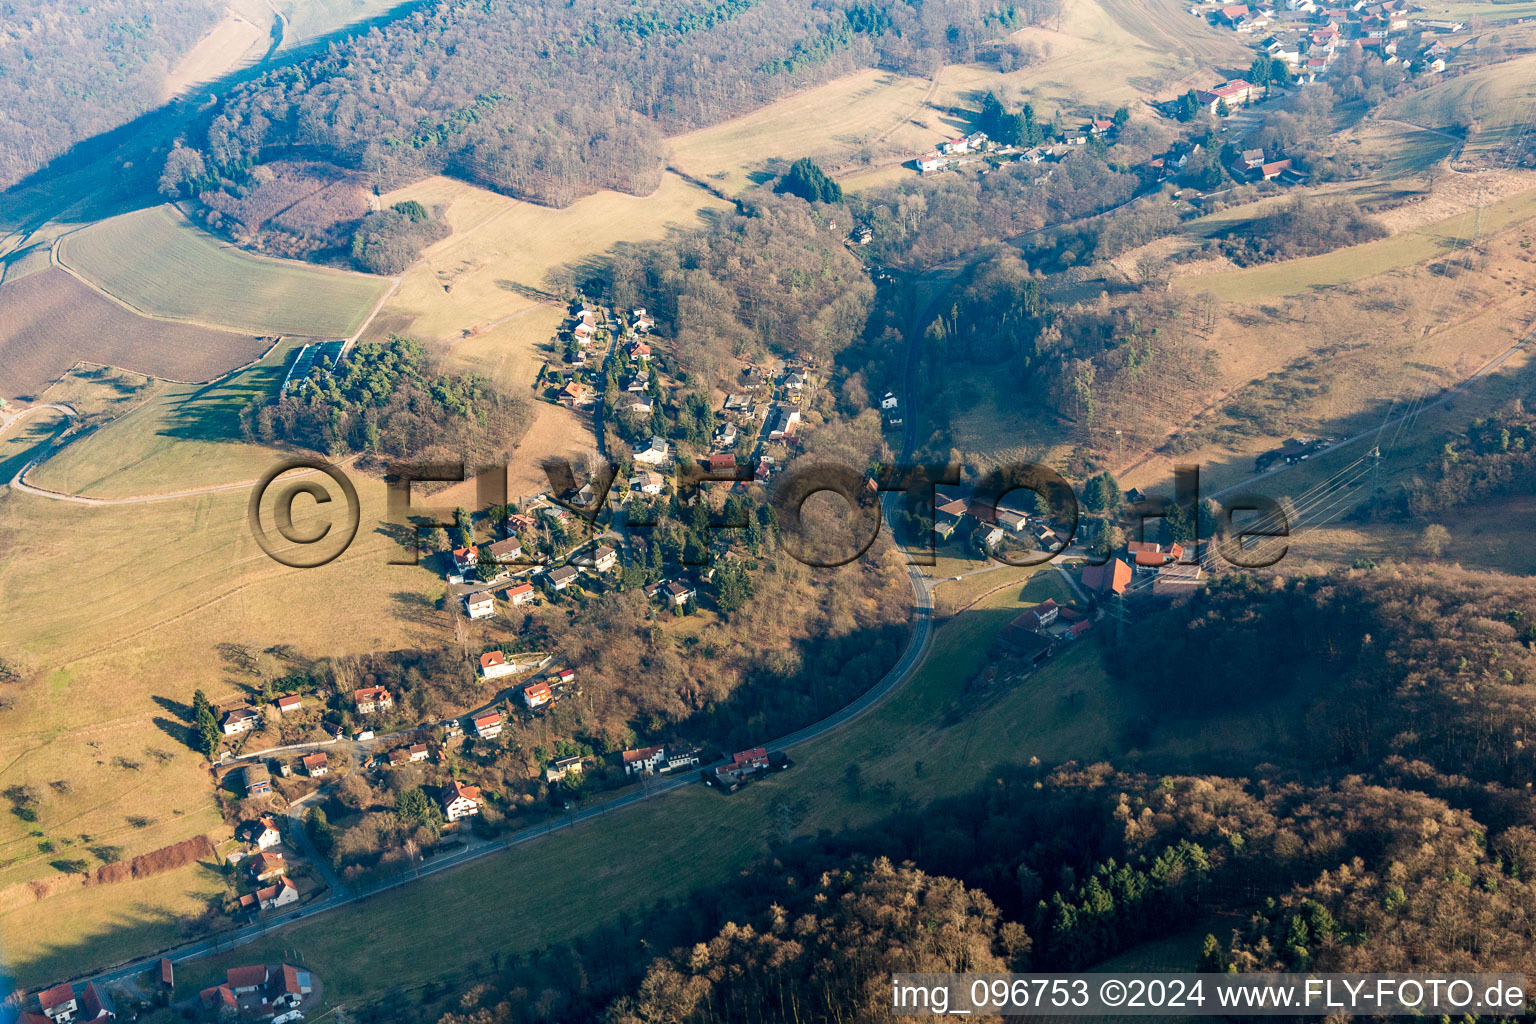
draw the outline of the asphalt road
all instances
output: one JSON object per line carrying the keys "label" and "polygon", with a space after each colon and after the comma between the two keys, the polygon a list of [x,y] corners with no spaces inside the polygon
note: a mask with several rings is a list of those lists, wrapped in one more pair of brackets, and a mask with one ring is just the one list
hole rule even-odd
{"label": "asphalt road", "polygon": [[[219,935],[197,940],[102,972],[70,979],[77,987],[91,981],[104,984],[126,980],[153,968],[163,956],[179,963],[241,947],[277,930],[324,914],[484,857],[619,811],[643,801],[659,798],[685,787],[701,784],[695,770],[644,781],[640,788],[605,803],[572,810],[561,817],[489,841],[469,836],[463,849],[430,858],[411,872],[357,889],[348,889],[326,868],[321,873],[332,885],[326,898]],[[805,728],[763,744],[771,749],[788,750],[825,736],[856,721],[908,681],[923,662],[931,647],[933,630],[933,600],[928,579],[917,566],[907,566],[908,581],[913,591],[913,628],[901,657],[874,687],[834,714]],[[915,443],[918,348],[922,325],[942,298],[942,293],[914,314],[908,326],[908,359],[906,367],[903,460],[908,459]],[[899,498],[899,492],[886,492],[885,501],[887,519]],[[308,854],[307,836],[294,840]],[[729,762],[722,760],[703,767],[705,771]]]}

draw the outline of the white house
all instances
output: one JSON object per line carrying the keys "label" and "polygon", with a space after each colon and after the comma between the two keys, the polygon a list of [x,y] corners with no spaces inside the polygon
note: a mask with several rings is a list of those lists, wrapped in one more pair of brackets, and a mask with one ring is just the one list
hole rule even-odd
{"label": "white house", "polygon": [[253,837],[254,844],[259,851],[268,850],[280,844],[281,840],[281,834],[270,817],[263,817],[250,827]]}
{"label": "white house", "polygon": [[487,680],[491,680],[515,673],[516,667],[508,662],[505,655],[502,651],[497,650],[484,653],[480,659],[480,675]]}
{"label": "white house", "polygon": [[634,456],[634,461],[653,466],[662,466],[671,461],[672,455],[669,444],[665,439],[658,437],[652,437],[646,448],[636,452]]}
{"label": "white house", "polygon": [[618,556],[616,549],[609,545],[605,544],[598,547],[594,552],[592,558],[592,569],[599,571],[608,571],[616,565]]}
{"label": "white house", "polygon": [[665,480],[661,475],[650,471],[645,471],[638,475],[638,489],[643,493],[649,495],[660,495],[665,487]]}
{"label": "white house", "polygon": [[696,590],[687,584],[676,581],[666,583],[664,590],[668,603],[675,607],[682,607],[697,596]]}
{"label": "white house", "polygon": [[247,706],[233,710],[227,714],[222,724],[222,730],[225,735],[236,735],[250,730],[260,723],[260,714],[256,709]]}
{"label": "white house", "polygon": [[311,777],[320,777],[328,774],[328,756],[324,751],[306,756],[301,760],[307,775]]}
{"label": "white house", "polygon": [[626,775],[632,776],[651,773],[656,771],[665,758],[665,749],[661,744],[637,749],[627,750],[622,753],[622,762]]}
{"label": "white house", "polygon": [[893,410],[899,408],[899,399],[893,392],[886,392],[881,401],[881,410]]}
{"label": "white house", "polygon": [[535,598],[534,587],[530,584],[524,583],[509,588],[502,593],[510,605],[517,606],[533,602]]}
{"label": "white house", "polygon": [[375,686],[354,690],[354,703],[359,714],[367,714],[391,710],[393,703],[392,696],[383,686]]}
{"label": "white house", "polygon": [[493,594],[489,590],[475,593],[465,596],[465,604],[468,615],[471,619],[480,619],[492,616],[495,610]]}
{"label": "white house", "polygon": [[493,739],[500,735],[503,727],[501,716],[496,711],[490,711],[475,716],[472,720],[477,736],[483,739]]}
{"label": "white house", "polygon": [[443,788],[440,799],[445,819],[451,823],[479,813],[480,791],[478,787],[465,785],[455,780]]}
{"label": "white house", "polygon": [[548,573],[545,577],[546,582],[550,590],[554,592],[562,591],[578,578],[578,569],[570,566],[563,566]]}

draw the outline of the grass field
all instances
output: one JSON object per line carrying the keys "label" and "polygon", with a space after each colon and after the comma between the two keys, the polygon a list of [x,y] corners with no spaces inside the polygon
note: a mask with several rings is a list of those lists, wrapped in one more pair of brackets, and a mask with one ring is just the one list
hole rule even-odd
{"label": "grass field", "polygon": [[[92,847],[117,846],[124,859],[218,827],[204,760],[188,748],[182,717],[193,690],[202,687],[216,703],[228,700],[261,680],[238,670],[225,653],[227,643],[259,651],[286,643],[309,657],[452,644],[451,617],[433,609],[442,581],[421,569],[387,564],[397,546],[379,527],[386,519],[383,483],[355,474],[364,525],[348,552],[321,569],[297,570],[281,567],[258,548],[245,518],[249,493],[243,489],[175,501],[101,507],[57,502],[0,489],[0,621],[0,657],[23,672],[24,682],[6,687],[16,706],[0,714],[0,790],[25,783],[42,787],[46,795],[35,826],[0,812],[0,889],[62,877],[49,862],[61,856],[84,858],[92,869],[102,861]],[[61,963],[104,962],[102,922],[50,898],[14,909],[25,918],[0,917],[8,961],[28,981],[45,980]],[[117,889],[103,896],[115,914],[109,948],[158,948],[167,923],[180,917],[188,889],[114,903]],[[42,415],[0,434],[0,470],[25,460],[50,431],[50,419]],[[47,919],[52,927],[19,926]]]}
{"label": "grass field", "polygon": [[1492,203],[1484,209],[1468,211],[1442,221],[1373,242],[1345,248],[1317,256],[1231,271],[1174,278],[1174,286],[1189,293],[1209,292],[1226,302],[1252,302],[1297,295],[1345,284],[1443,256],[1470,241],[1481,239],[1536,215],[1536,192],[1527,192]]}
{"label": "grass field", "polygon": [[171,207],[162,206],[114,217],[65,236],[58,245],[59,261],[126,305],[148,315],[261,334],[281,334],[314,337],[347,337],[354,333],[388,286],[386,280],[366,275],[329,271],[307,265],[252,256],[195,227]]}
{"label": "grass field", "polygon": [[674,175],[666,174],[658,191],[646,197],[604,191],[583,199],[561,211],[516,200],[448,178],[430,178],[384,197],[385,204],[415,198],[429,206],[444,206],[454,234],[426,251],[424,261],[408,271],[377,319],[371,335],[394,331],[427,340],[450,340],[485,329],[536,304],[548,291],[550,269],[568,264],[581,265],[599,261],[616,245],[664,237],[669,230],[697,227],[706,211],[728,209],[728,204]]}
{"label": "grass field", "polygon": [[270,15],[265,19],[254,21],[232,14],[227,16],[196,44],[168,74],[166,84],[166,99],[182,95],[195,87],[249,64],[266,52],[270,39],[268,24]]}
{"label": "grass field", "polygon": [[297,341],[278,345],[257,363],[228,378],[206,385],[166,384],[135,407],[60,450],[27,477],[30,484],[67,493],[109,498],[135,497],[255,479],[284,455],[278,451],[244,442],[238,419],[241,408],[252,398],[275,395]]}
{"label": "grass field", "polygon": [[[1497,151],[1517,134],[1527,130],[1536,117],[1536,55],[1527,55],[1476,69],[1392,100],[1382,106],[1379,115],[1437,128],[1452,128],[1475,124],[1462,159],[1470,162],[1480,157],[1497,157]],[[1508,159],[1500,159],[1500,166],[1509,164]]]}
{"label": "grass field", "polygon": [[79,360],[120,366],[140,373],[177,380],[199,381],[212,379],[260,355],[270,342],[254,336],[138,316],[58,268],[51,268],[0,286],[0,397],[34,396]]}

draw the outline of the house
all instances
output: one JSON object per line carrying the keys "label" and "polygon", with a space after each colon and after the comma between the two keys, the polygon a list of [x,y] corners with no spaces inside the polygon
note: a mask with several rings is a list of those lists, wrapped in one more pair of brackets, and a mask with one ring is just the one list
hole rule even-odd
{"label": "house", "polygon": [[786,377],[783,384],[786,390],[793,391],[800,391],[805,387],[807,382],[805,377],[801,374],[797,372],[791,372]]}
{"label": "house", "polygon": [[766,484],[770,479],[774,471],[774,463],[772,457],[764,456],[759,460],[753,476],[754,482],[761,484]]}
{"label": "house", "polygon": [[520,534],[525,531],[533,529],[538,523],[532,516],[521,513],[513,513],[507,517],[507,529],[510,534]]}
{"label": "house", "polygon": [[173,962],[167,958],[161,958],[158,965],[158,979],[159,987],[168,991],[173,991],[175,986]]}
{"label": "house", "polygon": [[652,437],[645,448],[635,453],[634,458],[635,462],[657,467],[668,464],[673,457],[668,441],[659,437]]}
{"label": "house", "polygon": [[525,687],[522,693],[523,699],[527,707],[531,710],[541,707],[550,702],[552,698],[552,692],[548,682],[540,680],[532,683]]}
{"label": "house", "polygon": [[628,358],[642,364],[648,363],[652,353],[651,347],[645,341],[636,341],[629,346],[627,350]]}
{"label": "house", "polygon": [[252,965],[227,969],[225,986],[237,995],[252,993],[264,987],[268,981],[269,973],[265,965]]}
{"label": "house", "polygon": [[250,868],[251,876],[258,881],[269,881],[286,873],[286,866],[283,856],[277,853],[263,852],[254,858]]}
{"label": "house", "polygon": [[631,329],[639,333],[646,333],[653,329],[655,325],[654,321],[648,315],[647,309],[643,307],[637,307],[631,310]]}
{"label": "house", "polygon": [[668,603],[674,607],[682,608],[690,601],[696,599],[697,593],[694,588],[684,583],[676,581],[670,581],[663,589]]}
{"label": "house", "polygon": [[578,381],[572,380],[564,385],[558,393],[558,401],[568,407],[574,407],[584,403],[586,399],[586,387]]}
{"label": "house", "polygon": [[1189,596],[1203,581],[1203,572],[1198,564],[1187,565],[1170,564],[1159,569],[1153,583],[1152,592],[1154,597],[1164,597],[1181,598]]}
{"label": "house", "polygon": [[1039,616],[1032,610],[1017,617],[1002,630],[995,642],[1006,652],[1025,659],[1032,665],[1038,665],[1048,658],[1052,652],[1052,638],[1038,628]]}
{"label": "house", "polygon": [[1241,79],[1232,79],[1208,91],[1197,92],[1197,99],[1214,115],[1218,113],[1220,107],[1224,102],[1229,110],[1247,101],[1252,93],[1253,85]]}
{"label": "house", "polygon": [[1025,532],[1028,522],[1027,515],[1016,510],[1002,507],[998,507],[995,514],[995,521],[997,525],[1010,532],[1017,534]]}
{"label": "house", "polygon": [[465,785],[455,780],[446,785],[441,792],[440,800],[446,821],[452,823],[466,817],[477,815],[480,809],[481,792],[478,787]]}
{"label": "house", "polygon": [[737,437],[736,425],[728,421],[715,428],[715,443],[722,447],[729,448],[735,444]]}
{"label": "house", "polygon": [[582,756],[570,756],[555,760],[545,772],[546,782],[551,783],[562,781],[570,774],[581,775],[584,767]]}
{"label": "house", "polygon": [[597,571],[603,572],[611,570],[616,565],[618,558],[617,550],[609,544],[602,544],[594,551],[592,557],[592,568]]}
{"label": "house", "polygon": [[1165,564],[1169,559],[1169,553],[1163,550],[1160,544],[1153,542],[1132,541],[1127,543],[1126,548],[1135,566],[1142,569],[1155,568]]}
{"label": "house", "polygon": [[489,680],[515,673],[516,669],[513,664],[509,664],[504,653],[500,649],[483,653],[480,658],[480,674],[482,678]]}
{"label": "house", "polygon": [[1038,632],[1057,620],[1060,609],[1053,599],[1049,599],[1018,617],[1015,621],[1027,628]]}
{"label": "house", "polygon": [[[280,985],[282,990],[274,995],[273,1002],[280,1005],[297,1006],[305,995],[309,995],[313,990],[313,982],[310,972],[285,964],[282,968]],[[302,1020],[302,1015],[291,1019]],[[273,1024],[278,1024],[276,1018]]]}
{"label": "house", "polygon": [[1127,563],[1118,558],[1111,558],[1107,563],[1097,566],[1087,566],[1083,569],[1081,579],[1083,586],[1098,593],[1118,595],[1123,595],[1133,576],[1133,571]]}
{"label": "house", "polygon": [[523,550],[520,542],[516,537],[512,537],[492,543],[486,547],[486,556],[499,565],[514,562],[522,556]]}
{"label": "house", "polygon": [[661,495],[665,487],[665,479],[659,474],[648,471],[640,472],[637,482],[637,486],[641,493],[649,495]]}
{"label": "house", "polygon": [[769,430],[769,440],[780,440],[793,437],[801,418],[800,410],[782,405],[775,408],[774,418]]}
{"label": "house", "polygon": [[269,769],[263,764],[257,763],[244,766],[241,770],[242,779],[247,796],[269,795],[272,791]]}
{"label": "house", "polygon": [[302,760],[303,768],[308,776],[316,778],[323,776],[328,773],[328,756],[324,751],[306,756]]}
{"label": "house", "polygon": [[1243,150],[1236,162],[1237,167],[1244,171],[1250,171],[1259,168],[1264,162],[1264,152],[1262,148]]}
{"label": "house", "polygon": [[647,747],[624,751],[620,758],[627,776],[654,773],[665,759],[665,747],[661,745]]}
{"label": "house", "polygon": [[475,568],[478,563],[478,550],[474,545],[453,550],[452,557],[456,571],[461,575]]}
{"label": "house", "polygon": [[1114,129],[1115,125],[1113,120],[1109,119],[1095,119],[1090,122],[1088,129],[1091,135],[1105,135]]}
{"label": "house", "polygon": [[884,411],[896,410],[899,406],[899,399],[893,392],[887,391],[882,398],[880,408]]}
{"label": "house", "polygon": [[247,909],[272,910],[296,902],[299,897],[298,889],[294,883],[285,876],[279,879],[277,883],[244,895],[240,900],[241,907]]}
{"label": "house", "polygon": [[280,844],[281,840],[281,834],[272,818],[264,816],[254,822],[247,823],[244,827],[244,831],[249,841],[253,843],[258,851],[266,851]]}
{"label": "house", "polygon": [[491,617],[495,611],[494,597],[491,591],[483,590],[466,595],[464,599],[466,610],[470,619],[481,619]]}
{"label": "house", "polygon": [[503,597],[510,605],[515,606],[531,603],[535,600],[535,591],[533,585],[528,583],[523,583],[506,589],[503,593]]}
{"label": "house", "polygon": [[674,749],[669,746],[665,758],[657,771],[667,773],[681,768],[696,767],[702,762],[697,750],[687,749]]}
{"label": "house", "polygon": [[387,711],[393,708],[392,695],[381,685],[354,690],[354,703],[358,713],[365,714]]}
{"label": "house", "polygon": [[751,749],[733,753],[731,765],[733,769],[747,769],[768,768],[770,764],[770,759],[765,747],[756,747]]}
{"label": "house", "polygon": [[916,160],[917,170],[924,175],[942,172],[947,168],[949,162],[941,156],[921,157]]}
{"label": "house", "polygon": [[488,711],[473,717],[472,721],[477,737],[484,739],[493,739],[500,735],[503,727],[501,716],[496,711]]}
{"label": "house", "polygon": [[1044,523],[1037,523],[1028,530],[1042,550],[1046,549],[1057,544],[1057,537],[1053,528]]}
{"label": "house", "polygon": [[275,704],[280,714],[285,714],[297,711],[301,709],[303,703],[301,697],[297,695],[286,695],[276,699]]}
{"label": "house", "polygon": [[256,727],[260,721],[260,713],[254,708],[246,706],[231,711],[225,717],[222,724],[222,730],[225,735],[235,735],[246,732]]}
{"label": "house", "polygon": [[546,584],[552,592],[558,592],[567,588],[572,582],[576,580],[579,574],[578,570],[570,566],[562,566],[551,571],[545,575]]}
{"label": "house", "polygon": [[626,392],[632,394],[640,394],[647,391],[649,384],[646,374],[635,373],[626,384]]}
{"label": "house", "polygon": [[1284,172],[1292,169],[1292,159],[1287,159],[1262,164],[1259,171],[1263,181],[1271,180]]}
{"label": "house", "polygon": [[713,474],[729,474],[734,476],[737,466],[736,455],[729,453],[714,453],[709,456],[707,462],[708,470]]}
{"label": "house", "polygon": [[74,1020],[79,1008],[79,1003],[71,986],[67,983],[58,985],[39,994],[39,1001],[43,1014],[48,1018],[61,1024],[68,1024]]}
{"label": "house", "polygon": [[1223,7],[1218,12],[1218,17],[1231,27],[1236,27],[1239,21],[1249,15],[1250,11],[1246,4],[1237,4]]}

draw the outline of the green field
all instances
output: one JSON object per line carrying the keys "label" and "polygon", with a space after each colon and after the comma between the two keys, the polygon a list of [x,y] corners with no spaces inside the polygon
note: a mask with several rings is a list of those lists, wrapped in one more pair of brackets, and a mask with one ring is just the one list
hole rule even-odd
{"label": "green field", "polygon": [[1238,270],[1175,279],[1174,286],[1189,292],[1211,292],[1224,301],[1255,301],[1302,294],[1362,279],[1443,256],[1471,240],[1483,238],[1536,215],[1536,192],[1526,192],[1424,227],[1365,244],[1343,248],[1325,254]]}
{"label": "green field", "polygon": [[112,296],[144,314],[266,335],[280,334],[313,337],[348,337],[358,330],[388,285],[382,278],[334,271],[252,256],[194,226],[171,207],[163,206],[114,217],[65,236],[58,245],[59,261]]}
{"label": "green field", "polygon": [[[1536,111],[1536,55],[1527,55],[1474,70],[1392,100],[1382,106],[1378,116],[1399,119],[1432,128],[1454,128],[1475,125],[1463,155],[1464,160],[1498,149],[1527,127]],[[1451,15],[1462,19],[1470,15],[1464,11]],[[1507,161],[1495,160],[1502,167]],[[1536,9],[1535,3],[1526,6]]]}
{"label": "green field", "polygon": [[260,476],[280,456],[270,448],[244,443],[238,414],[251,398],[274,396],[298,341],[278,345],[253,366],[209,384],[160,384],[142,403],[61,449],[28,476],[27,483],[61,492],[111,498],[131,497],[252,480]]}
{"label": "green field", "polygon": [[[932,652],[914,678],[881,706],[851,726],[794,750],[795,769],[726,798],[699,786],[563,831],[375,898],[186,969],[188,977],[235,964],[276,958],[282,950],[298,950],[340,1000],[367,999],[391,987],[406,989],[437,977],[451,985],[465,979],[465,948],[511,954],[575,938],[621,912],[640,913],[656,901],[719,883],[769,851],[771,841],[876,821],[904,799],[924,801],[974,788],[998,762],[1096,760],[1118,753],[1119,725],[1128,702],[1100,665],[1096,646],[1083,640],[1023,682],[1004,680],[979,696],[966,696],[966,685],[986,666],[995,634],[1022,610],[1047,597],[1062,598],[1060,576],[1049,570],[992,596],[937,630]],[[414,941],[380,950],[370,937],[399,930],[411,933]],[[841,782],[848,763],[858,763],[865,788],[857,797]],[[539,864],[541,885],[516,884],[529,864]],[[894,793],[878,797],[871,791],[888,781]]]}

